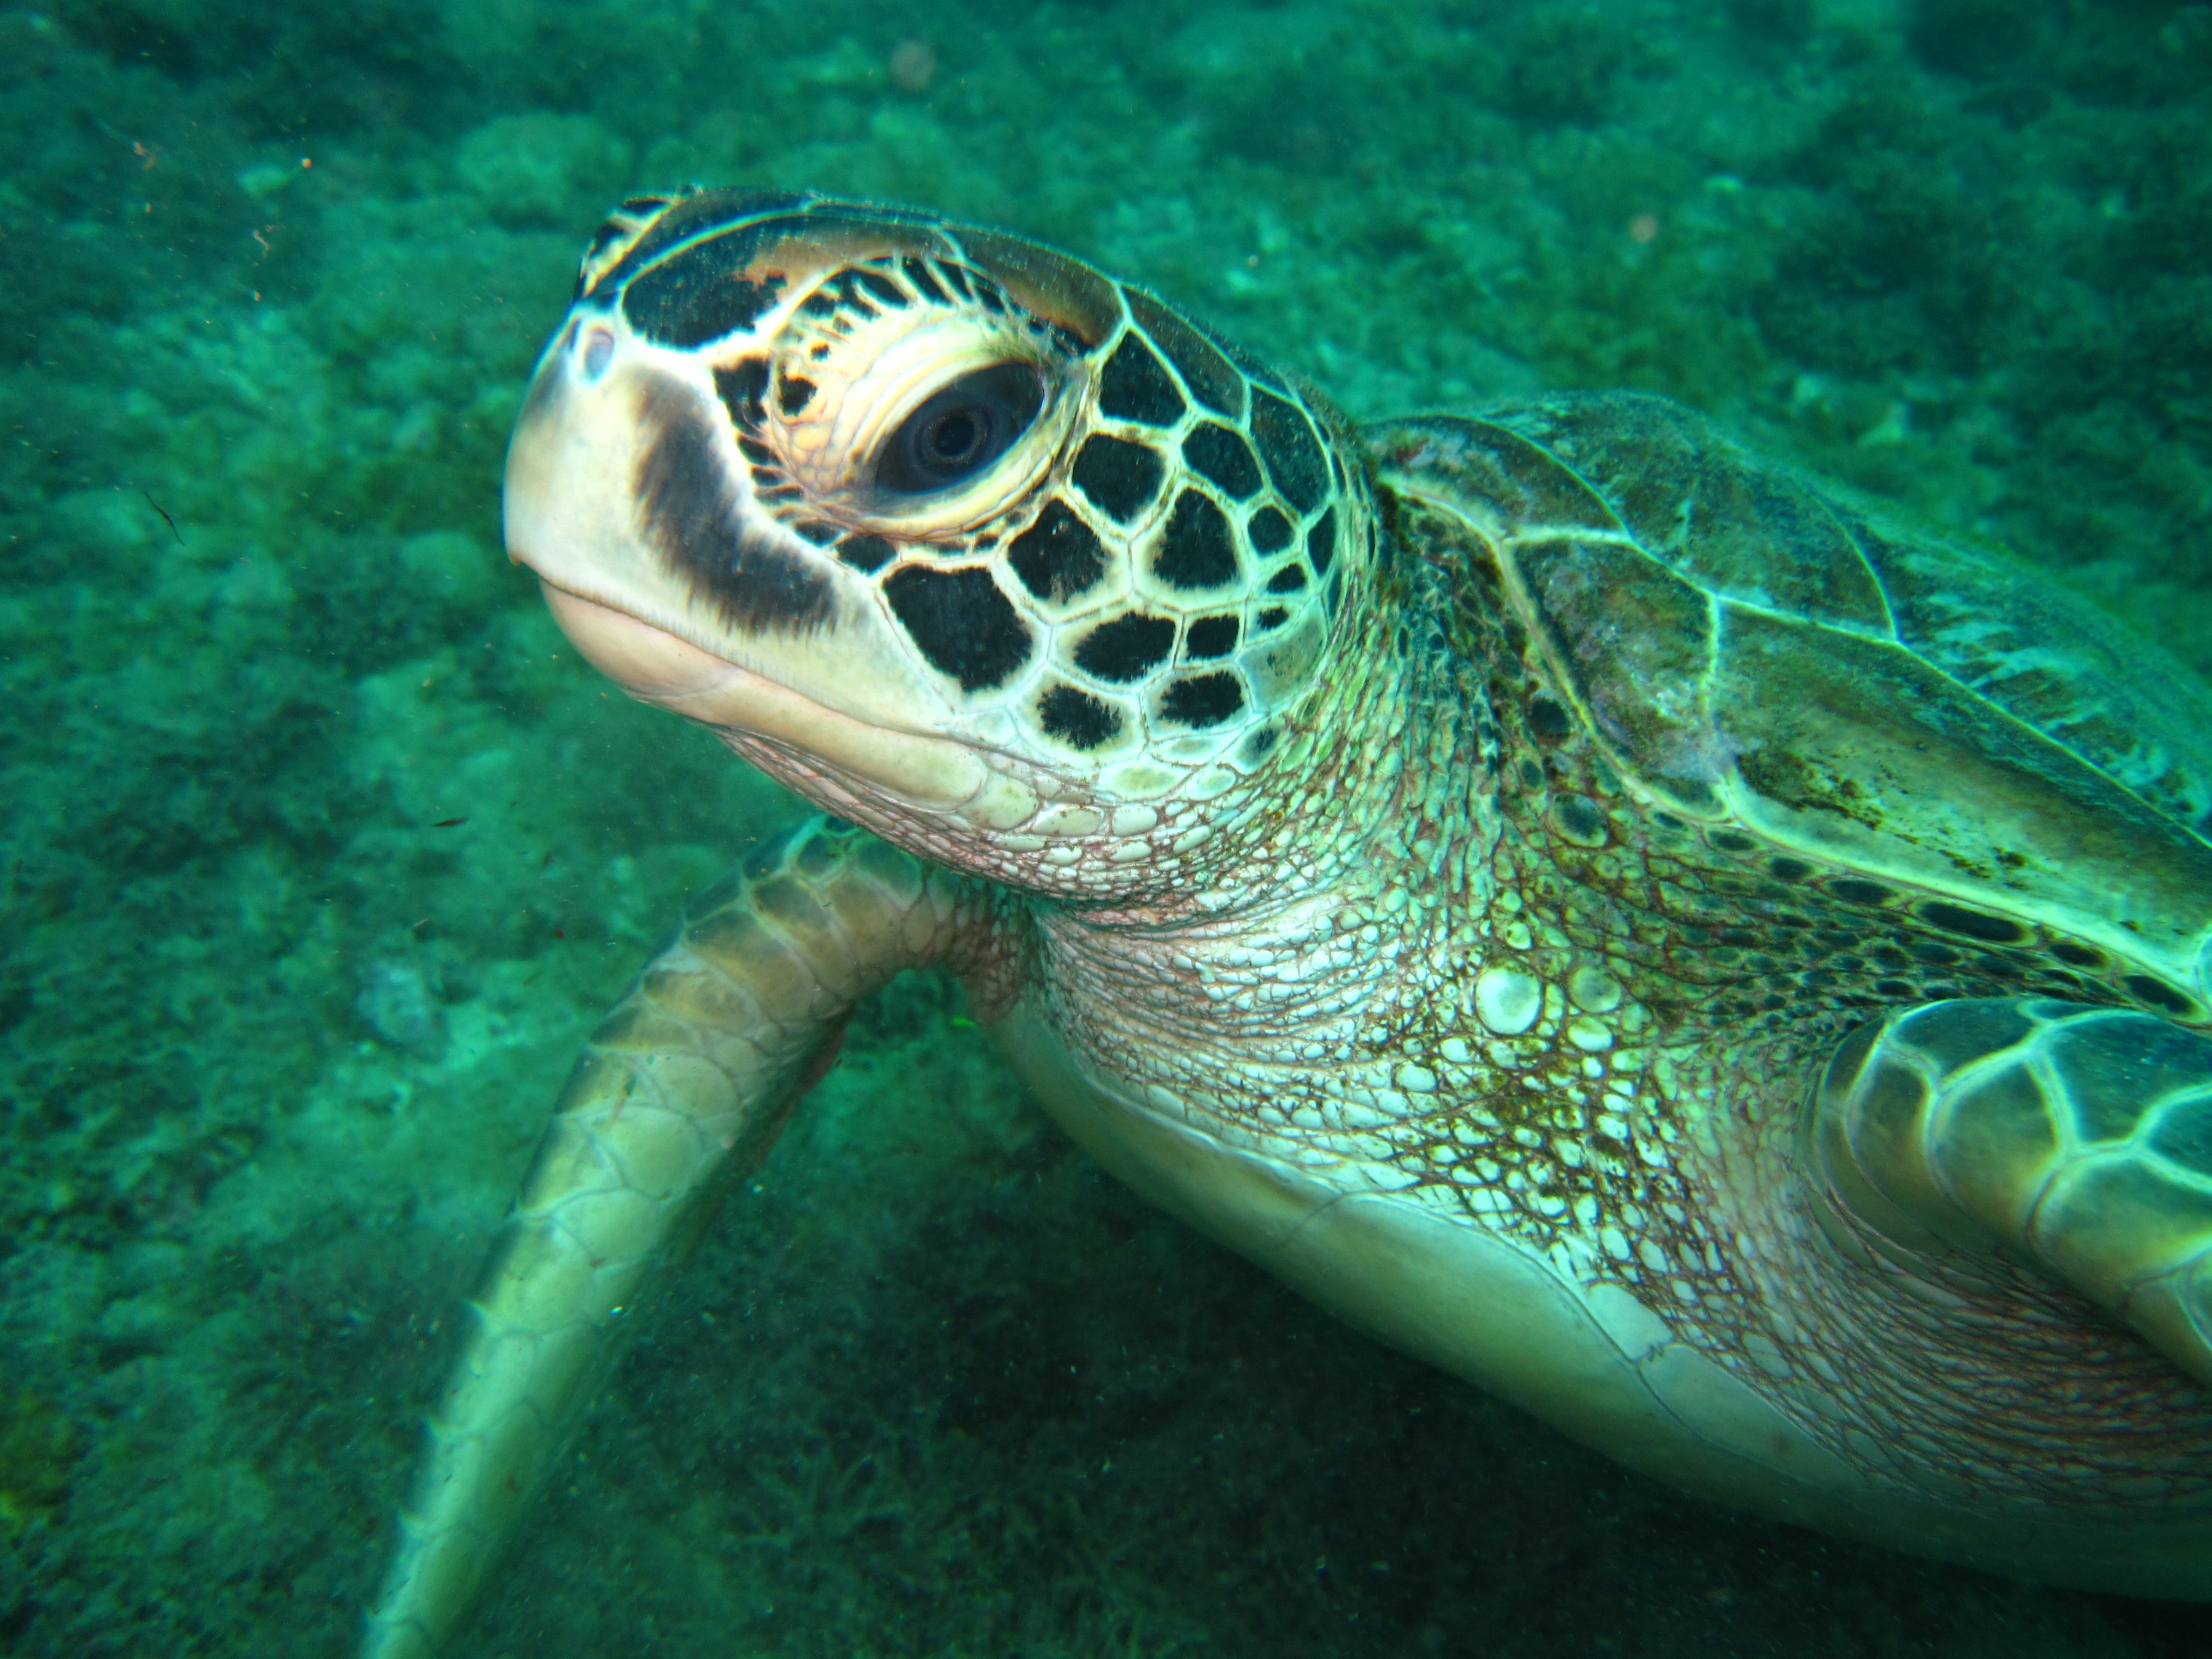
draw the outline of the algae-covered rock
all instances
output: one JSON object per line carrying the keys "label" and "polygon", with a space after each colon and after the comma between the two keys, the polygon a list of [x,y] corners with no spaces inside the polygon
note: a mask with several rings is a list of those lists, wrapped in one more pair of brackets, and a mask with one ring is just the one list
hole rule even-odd
{"label": "algae-covered rock", "polygon": [[496,117],[462,137],[453,156],[456,173],[483,210],[501,223],[520,226],[566,224],[590,209],[585,204],[622,193],[631,153],[630,146],[586,116],[531,113]]}
{"label": "algae-covered rock", "polygon": [[0,1537],[12,1536],[34,1522],[48,1519],[69,1500],[71,1471],[88,1447],[83,1431],[51,1401],[31,1391],[21,1390],[0,1401]]}

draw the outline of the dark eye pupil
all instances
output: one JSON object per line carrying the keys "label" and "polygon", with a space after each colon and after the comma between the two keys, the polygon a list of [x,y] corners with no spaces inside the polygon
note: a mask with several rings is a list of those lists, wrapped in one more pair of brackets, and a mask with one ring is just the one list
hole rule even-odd
{"label": "dark eye pupil", "polygon": [[974,372],[942,388],[910,413],[890,436],[877,462],[876,485],[880,490],[895,495],[919,495],[943,490],[976,477],[1005,453],[1032,424],[1042,405],[1045,385],[1036,368],[1026,363],[1007,363]]}
{"label": "dark eye pupil", "polygon": [[988,434],[990,420],[989,410],[963,409],[946,413],[932,424],[924,442],[932,459],[945,465],[957,465],[964,461],[980,447]]}

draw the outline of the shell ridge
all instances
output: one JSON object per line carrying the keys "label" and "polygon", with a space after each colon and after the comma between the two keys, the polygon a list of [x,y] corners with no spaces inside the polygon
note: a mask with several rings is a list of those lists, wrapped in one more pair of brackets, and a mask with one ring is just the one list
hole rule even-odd
{"label": "shell ridge", "polygon": [[1898,632],[1886,639],[1874,638],[1858,629],[1761,605],[1731,595],[1716,597],[1724,609],[1757,617],[1786,629],[1810,630],[1856,641],[1894,655],[1900,663],[1914,665],[1950,688],[1962,699],[1987,710],[2028,752],[2042,750],[2060,753],[2142,808],[2145,813],[2179,830],[2212,852],[2212,842],[2202,826],[2177,817],[2106,763],[2093,757],[2057,731],[2046,727],[1990,696],[1985,690],[1968,681]]}
{"label": "shell ridge", "polygon": [[1881,572],[1876,566],[1862,532],[1869,526],[1824,490],[1816,492],[1825,513],[1833,522],[1866,575],[1873,592],[1881,603],[1887,633],[1901,645],[1905,641],[1895,604]]}

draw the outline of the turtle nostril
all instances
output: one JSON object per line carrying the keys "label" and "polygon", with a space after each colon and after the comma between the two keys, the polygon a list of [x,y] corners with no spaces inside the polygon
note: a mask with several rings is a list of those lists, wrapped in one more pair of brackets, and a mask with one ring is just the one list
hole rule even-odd
{"label": "turtle nostril", "polygon": [[582,357],[584,374],[588,380],[596,380],[603,375],[611,358],[615,343],[612,334],[603,327],[590,331],[586,339]]}

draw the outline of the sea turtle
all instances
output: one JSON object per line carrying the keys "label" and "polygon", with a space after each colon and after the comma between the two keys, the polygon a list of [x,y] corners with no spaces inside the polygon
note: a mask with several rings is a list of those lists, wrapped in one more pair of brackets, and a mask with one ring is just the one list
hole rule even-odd
{"label": "sea turtle", "polygon": [[2064,1584],[2212,1599],[2212,694],[2171,659],[2033,576],[1746,456],[1692,413],[1646,395],[1573,396],[1353,428],[1320,397],[1134,287],[1030,241],[921,212],[799,193],[700,192],[627,201],[599,232],[519,414],[505,481],[507,539],[580,649],[633,695],[700,721],[828,812],[757,853],[647,969],[578,1063],[476,1304],[477,1327],[441,1407],[369,1644],[378,1659],[432,1652],[457,1621],[614,1347],[611,1334],[705,1194],[764,1152],[860,1000],[901,969],[944,963],[1041,1102],[1112,1172],[1350,1321],[1691,1492],[1863,1539]]}

